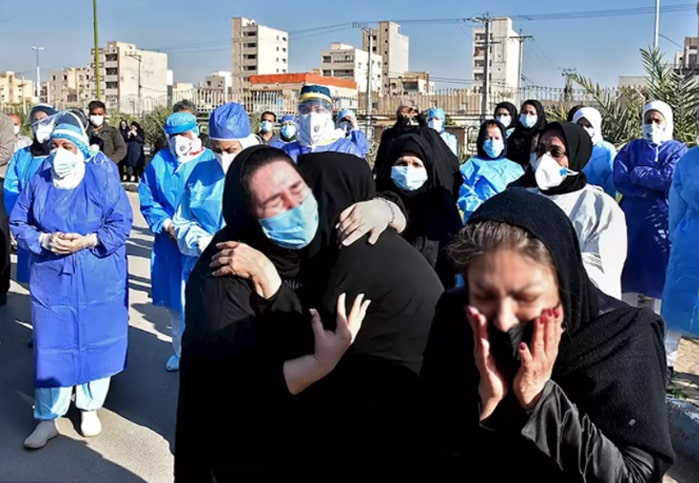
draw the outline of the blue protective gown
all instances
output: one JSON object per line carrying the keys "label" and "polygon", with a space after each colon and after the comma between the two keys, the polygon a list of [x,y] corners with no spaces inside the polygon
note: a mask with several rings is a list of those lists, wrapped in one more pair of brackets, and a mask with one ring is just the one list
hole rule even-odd
{"label": "blue protective gown", "polygon": [[458,138],[453,134],[445,131],[439,134],[443,140],[454,154],[454,155],[458,156]]}
{"label": "blue protective gown", "polygon": [[222,205],[225,175],[221,166],[216,159],[201,162],[195,167],[186,183],[184,191],[173,220],[178,247],[183,256],[183,264],[181,276],[181,288],[183,295],[186,283],[192,270],[201,254],[198,243],[201,239],[213,237],[225,224],[222,212]]}
{"label": "blue protective gown", "polygon": [[684,144],[674,140],[663,143],[659,147],[644,140],[632,140],[618,153],[614,163],[614,183],[617,189],[623,196],[620,205],[626,216],[628,235],[628,254],[622,277],[622,291],[638,293],[658,299],[662,297],[669,254],[670,244],[668,229],[668,196],[676,164],[688,149]]}
{"label": "blue protective gown", "polygon": [[154,306],[162,306],[178,312],[182,312],[182,299],[180,285],[182,269],[182,257],[175,240],[171,238],[166,228],[166,221],[172,221],[190,175],[199,162],[214,159],[213,153],[207,149],[199,157],[182,164],[175,159],[168,149],[163,149],[157,153],[143,173],[139,186],[140,209],[151,231],[155,235],[151,257],[151,274],[152,298]]}
{"label": "blue protective gown", "polygon": [[616,199],[617,191],[614,184],[613,171],[614,160],[617,154],[616,148],[611,144],[606,141],[602,141],[593,146],[593,151],[589,162],[582,170],[586,176],[589,184],[601,187],[612,198]]}
{"label": "blue protective gown", "polygon": [[669,228],[671,243],[671,248],[662,303],[662,313],[668,330],[674,330],[693,337],[699,336],[699,321],[696,316],[699,299],[699,221],[699,148],[695,147],[684,155],[677,165],[669,195]]}
{"label": "blue protective gown", "polygon": [[297,141],[292,142],[280,147],[283,150],[295,161],[297,161],[300,155],[312,152],[336,152],[352,154],[358,157],[363,158],[359,150],[353,142],[345,138],[340,138],[331,143],[316,146],[312,149],[311,147],[303,146]]}
{"label": "blue protective gown", "polygon": [[[26,147],[16,152],[11,159],[7,170],[3,187],[3,200],[8,216],[11,215],[13,209],[20,194],[28,185],[31,178],[39,171],[47,157],[45,156],[36,157],[31,154],[30,147]],[[16,278],[18,283],[29,283],[29,279],[30,269],[29,265],[30,259],[30,253],[18,245],[17,254]]]}
{"label": "blue protective gown", "polygon": [[366,136],[362,130],[355,129],[349,132],[351,133],[346,138],[353,143],[357,148],[362,158],[366,157],[369,151],[369,145]]}
{"label": "blue protective gown", "polygon": [[[34,176],[18,198],[11,220],[12,230],[20,246],[31,252],[30,286],[34,332],[35,387],[65,387],[82,384],[117,374],[126,366],[128,323],[126,242],[132,226],[133,214],[126,192],[105,170],[88,162],[83,181],[75,189],[59,189],[53,186],[50,169],[44,169]],[[40,234],[57,232],[87,234],[96,233],[99,243],[97,247],[68,255],[56,255],[44,249],[39,242]]]}
{"label": "blue protective gown", "polygon": [[486,200],[505,190],[510,183],[520,178],[524,173],[523,168],[518,164],[506,158],[491,160],[474,157],[462,165],[461,170],[464,180],[461,187],[457,203],[463,214],[464,222],[468,221],[472,213]]}

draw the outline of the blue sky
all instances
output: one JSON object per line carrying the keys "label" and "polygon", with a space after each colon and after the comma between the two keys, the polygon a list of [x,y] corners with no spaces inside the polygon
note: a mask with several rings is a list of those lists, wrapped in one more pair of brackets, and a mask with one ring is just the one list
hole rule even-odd
{"label": "blue sky", "polygon": [[[143,48],[152,48],[168,52],[170,66],[179,82],[199,82],[213,70],[230,70],[230,19],[235,16],[254,18],[258,23],[290,31],[290,71],[304,71],[318,66],[320,51],[335,40],[361,46],[360,32],[350,27],[314,33],[293,33],[317,27],[360,21],[465,18],[483,14],[485,4],[490,15],[531,15],[654,7],[654,0],[588,0],[584,2],[517,1],[459,2],[453,0],[407,1],[348,0],[336,2],[324,0],[256,0],[99,0],[100,45],[112,40],[132,42]],[[616,85],[619,74],[635,74],[641,71],[639,48],[652,44],[653,14],[633,16],[577,19],[562,15],[554,20],[536,21],[515,20],[515,29],[535,38],[525,44],[524,73],[534,85],[562,86],[561,68],[574,68],[604,85]],[[33,44],[47,48],[41,54],[42,72],[69,66],[87,65],[92,44],[92,2],[88,0],[0,0],[0,70],[13,70],[34,78]],[[432,76],[457,79],[470,79],[471,26],[465,23],[443,24],[402,23],[402,32],[410,37],[410,70],[428,70]],[[684,37],[697,35],[698,22],[696,10],[662,14],[660,32],[681,45]],[[677,47],[661,37],[660,45],[671,61]],[[685,0],[662,0],[663,6],[691,5]],[[464,87],[458,83],[441,87]]]}

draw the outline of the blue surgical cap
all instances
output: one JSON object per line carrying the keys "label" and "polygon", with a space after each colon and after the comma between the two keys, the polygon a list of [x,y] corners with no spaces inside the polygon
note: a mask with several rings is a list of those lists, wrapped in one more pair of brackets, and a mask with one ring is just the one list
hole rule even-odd
{"label": "blue surgical cap", "polygon": [[[51,140],[58,139],[67,140],[76,146],[87,159],[91,157],[89,150],[89,139],[82,126],[76,126],[74,122],[60,122],[54,129],[51,135]],[[67,121],[68,119],[64,117],[61,121]]]}
{"label": "blue surgical cap", "polygon": [[350,117],[349,118],[357,119],[355,114],[352,110],[348,109],[342,109],[338,114],[337,119],[340,120]]}
{"label": "blue surgical cap", "polygon": [[248,114],[241,104],[232,102],[218,107],[212,113],[209,120],[209,136],[211,140],[237,140],[245,138],[251,135],[251,128]]}
{"label": "blue surgical cap", "polygon": [[281,119],[281,124],[283,124],[287,122],[292,122],[296,123],[296,119],[294,115],[284,115]]}
{"label": "blue surgical cap", "polygon": [[433,107],[428,110],[428,119],[431,118],[439,118],[443,120],[445,119],[445,112],[444,110],[440,108]]}
{"label": "blue surgical cap", "polygon": [[170,136],[187,132],[193,132],[198,135],[199,131],[196,119],[192,114],[185,112],[177,112],[168,117],[165,123],[164,130],[167,135]]}

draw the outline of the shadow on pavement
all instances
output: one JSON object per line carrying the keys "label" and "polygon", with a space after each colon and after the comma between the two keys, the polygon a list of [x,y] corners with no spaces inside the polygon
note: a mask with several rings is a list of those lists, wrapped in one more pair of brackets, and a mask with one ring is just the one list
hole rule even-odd
{"label": "shadow on pavement", "polygon": [[168,313],[166,309],[167,308],[154,306],[151,302],[145,303],[135,303],[131,302],[131,309],[140,313],[144,320],[153,324],[153,328],[159,333],[170,338],[171,334],[171,330]]}

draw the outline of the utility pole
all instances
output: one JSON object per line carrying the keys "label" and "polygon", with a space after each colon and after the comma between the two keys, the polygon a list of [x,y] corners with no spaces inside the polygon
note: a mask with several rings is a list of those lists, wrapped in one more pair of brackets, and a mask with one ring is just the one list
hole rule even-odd
{"label": "utility pole", "polygon": [[97,0],[93,0],[93,23],[94,45],[94,75],[96,86],[96,99],[101,101],[100,64],[99,42],[98,31],[98,23],[97,4]]}
{"label": "utility pole", "polygon": [[126,53],[126,56],[134,58],[138,61],[138,95],[139,109],[141,105],[142,91],[141,74],[142,54],[132,53],[128,52],[130,53]]}
{"label": "utility pole", "polygon": [[654,35],[654,49],[658,50],[659,40],[659,32],[660,10],[660,0],[655,0],[655,12]]}
{"label": "utility pole", "polygon": [[529,40],[535,38],[530,35],[523,35],[521,28],[518,36],[509,37],[509,39],[516,40],[519,42],[519,51],[518,58],[519,56],[518,65],[518,72],[517,87],[518,93],[521,91],[522,85],[521,83],[523,74],[523,44],[525,40]]}
{"label": "utility pole", "polygon": [[40,71],[40,67],[39,52],[45,49],[43,47],[39,47],[33,46],[31,49],[35,51],[36,65],[36,96],[39,102],[41,102],[41,88]]}
{"label": "utility pole", "polygon": [[562,76],[566,79],[564,91],[564,102],[568,103],[572,103],[573,85],[571,75],[577,72],[575,68],[562,68]]}
{"label": "utility pole", "polygon": [[373,31],[365,24],[354,22],[352,27],[361,29],[363,33],[367,35],[368,39],[368,47],[367,52],[368,56],[367,83],[365,99],[365,134],[367,138],[369,138],[370,124],[372,105],[372,70],[373,38]]}

